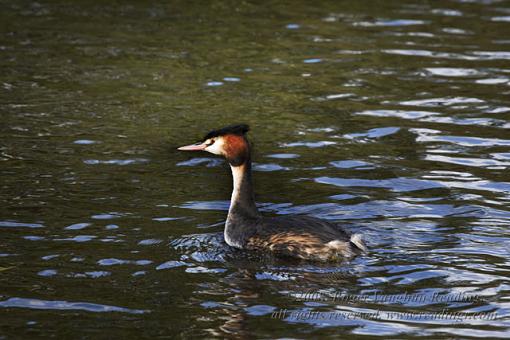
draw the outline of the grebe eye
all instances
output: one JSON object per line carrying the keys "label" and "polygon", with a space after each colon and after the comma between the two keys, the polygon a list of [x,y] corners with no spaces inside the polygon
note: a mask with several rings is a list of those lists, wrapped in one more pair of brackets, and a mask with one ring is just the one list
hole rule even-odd
{"label": "grebe eye", "polygon": [[214,144],[215,142],[215,140],[214,139],[210,139],[207,144],[207,146],[210,146]]}

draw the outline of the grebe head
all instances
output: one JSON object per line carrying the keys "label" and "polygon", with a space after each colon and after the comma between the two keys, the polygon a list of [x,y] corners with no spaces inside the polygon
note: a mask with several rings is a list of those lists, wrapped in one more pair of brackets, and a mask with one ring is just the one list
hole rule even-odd
{"label": "grebe head", "polygon": [[179,147],[178,150],[187,151],[206,151],[218,155],[224,156],[232,166],[239,166],[245,163],[250,158],[250,147],[245,135],[249,130],[249,126],[245,124],[241,124],[239,125],[232,125],[216,130],[210,131],[200,142],[190,145]]}

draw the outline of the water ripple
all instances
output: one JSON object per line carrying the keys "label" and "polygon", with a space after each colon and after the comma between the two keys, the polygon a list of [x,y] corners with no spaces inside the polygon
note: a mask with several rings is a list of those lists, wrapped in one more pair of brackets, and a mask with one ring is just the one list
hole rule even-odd
{"label": "water ripple", "polygon": [[422,25],[426,24],[427,22],[422,20],[404,19],[380,19],[373,21],[365,21],[357,22],[353,23],[354,26],[369,27],[390,27]]}
{"label": "water ripple", "polygon": [[417,119],[441,114],[436,112],[422,111],[416,111],[394,110],[368,110],[364,111],[353,113],[357,115],[362,115],[378,117],[396,117],[406,119]]}
{"label": "water ripple", "polygon": [[0,307],[7,308],[24,308],[46,310],[80,310],[97,313],[103,313],[116,312],[134,314],[142,314],[150,312],[148,310],[132,309],[122,307],[84,302],[53,301],[49,300],[44,300],[13,297],[0,302]]}
{"label": "water ripple", "polygon": [[176,164],[178,166],[195,166],[205,164],[206,167],[215,167],[220,165],[224,162],[223,161],[222,159],[216,158],[201,157],[199,158],[193,158],[186,161],[183,161]]}
{"label": "water ripple", "polygon": [[104,160],[90,159],[82,161],[86,164],[91,165],[107,164],[105,165],[118,165],[122,166],[136,164],[143,164],[149,162],[149,160],[144,158],[137,158],[135,159],[118,159]]}
{"label": "water ripple", "polygon": [[26,223],[11,221],[0,221],[0,229],[1,227],[14,228],[43,228],[44,226],[43,224],[37,223]]}
{"label": "water ripple", "polygon": [[328,184],[336,186],[345,187],[343,186],[352,187],[386,188],[396,192],[409,192],[430,189],[443,188],[444,186],[437,182],[417,179],[409,178],[394,178],[379,180],[360,179],[350,178],[324,177],[314,178],[316,183]]}
{"label": "water ripple", "polygon": [[434,98],[417,100],[403,101],[400,102],[401,105],[412,106],[433,107],[448,106],[460,104],[485,103],[485,101],[481,99],[477,98],[459,97],[444,97],[442,98]]}
{"label": "water ripple", "polygon": [[430,73],[430,74],[435,75],[449,77],[467,77],[480,76],[485,74],[475,69],[459,68],[448,68],[444,67],[440,68],[436,67],[434,68],[426,68],[424,69]]}
{"label": "water ripple", "polygon": [[394,134],[400,130],[400,128],[398,127],[385,127],[383,128],[376,128],[366,131],[368,132],[346,134],[346,135],[342,136],[349,139],[366,138],[372,139],[379,138]]}

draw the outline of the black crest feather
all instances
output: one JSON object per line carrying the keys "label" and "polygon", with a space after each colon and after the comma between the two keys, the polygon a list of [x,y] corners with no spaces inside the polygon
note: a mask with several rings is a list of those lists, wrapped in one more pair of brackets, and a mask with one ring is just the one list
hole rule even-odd
{"label": "black crest feather", "polygon": [[212,138],[229,134],[241,135],[241,136],[248,132],[250,127],[246,124],[238,124],[236,125],[231,125],[224,127],[220,129],[210,131],[203,139],[203,141]]}

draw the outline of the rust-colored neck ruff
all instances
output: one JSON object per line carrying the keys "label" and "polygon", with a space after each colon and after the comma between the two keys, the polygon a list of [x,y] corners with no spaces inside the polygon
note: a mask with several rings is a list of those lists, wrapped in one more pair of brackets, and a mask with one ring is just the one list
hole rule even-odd
{"label": "rust-colored neck ruff", "polygon": [[248,141],[246,140],[244,136],[232,135],[227,135],[223,137],[224,141],[224,150],[225,156],[227,160],[231,166],[239,166],[243,165],[249,161],[250,155],[250,149]]}

